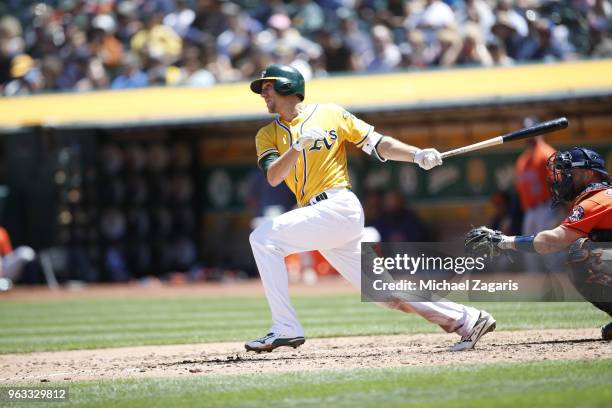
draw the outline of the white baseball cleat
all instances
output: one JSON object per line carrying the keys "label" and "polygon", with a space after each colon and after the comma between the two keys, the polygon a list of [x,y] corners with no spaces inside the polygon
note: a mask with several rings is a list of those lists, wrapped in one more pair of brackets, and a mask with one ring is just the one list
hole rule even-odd
{"label": "white baseball cleat", "polygon": [[482,310],[471,332],[450,348],[450,351],[460,351],[473,349],[475,345],[481,337],[490,332],[494,331],[496,327],[496,321],[490,314],[483,310]]}
{"label": "white baseball cleat", "polygon": [[305,343],[305,339],[303,336],[293,337],[288,337],[275,333],[271,332],[261,338],[250,340],[245,343],[245,349],[248,351],[254,351],[258,353],[265,351],[270,352],[279,347],[284,346],[296,348]]}

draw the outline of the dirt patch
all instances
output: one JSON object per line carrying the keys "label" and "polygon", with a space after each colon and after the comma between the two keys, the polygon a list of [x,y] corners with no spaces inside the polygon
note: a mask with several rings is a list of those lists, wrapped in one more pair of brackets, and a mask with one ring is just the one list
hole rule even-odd
{"label": "dirt patch", "polygon": [[[245,353],[242,343],[215,343],[180,345],[132,347],[104,349],[0,355],[0,384],[32,383],[45,380],[53,382],[125,378],[170,377],[201,375],[236,374],[333,369],[489,363],[502,362],[612,358],[612,342],[602,342],[598,329],[575,329],[571,330],[540,330],[492,333],[483,338],[475,351],[452,353],[446,350],[459,337],[448,334],[428,334],[344,337],[324,339],[308,339],[305,345],[296,350],[281,348],[271,353]],[[0,294],[0,300],[30,300],[82,298],[162,297],[263,296],[263,290],[259,280],[233,282],[180,285],[163,285],[159,283],[144,286],[136,283],[123,285],[96,285],[81,287],[69,287],[53,291],[46,288],[18,287],[9,292]],[[292,295],[309,296],[345,293],[358,293],[345,280],[334,277],[320,279],[316,285],[292,284],[290,290]]]}
{"label": "dirt patch", "polygon": [[428,334],[346,337],[323,339],[308,339],[305,345],[298,349],[280,348],[271,353],[245,353],[242,343],[214,343],[185,345],[153,346],[4,355],[0,355],[0,384],[10,384],[41,381],[62,382],[85,380],[227,374],[236,374],[325,369],[337,369],[484,363],[612,358],[612,342],[603,342],[597,329],[576,329],[572,330],[542,330],[507,332],[495,332],[484,337],[478,345],[477,350],[455,353],[447,351],[448,346],[458,337],[447,334]]}

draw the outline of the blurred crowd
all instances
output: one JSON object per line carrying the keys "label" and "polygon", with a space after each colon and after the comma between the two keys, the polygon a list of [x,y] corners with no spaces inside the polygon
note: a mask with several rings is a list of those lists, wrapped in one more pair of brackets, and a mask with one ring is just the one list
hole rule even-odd
{"label": "blurred crowd", "polygon": [[564,60],[576,58],[612,56],[612,42],[608,33],[612,17],[612,7],[609,0],[297,0],[244,0],[235,2],[216,0],[3,0],[0,4],[0,85],[3,94],[8,96],[52,91],[80,91],[109,88],[118,89],[165,85],[209,86],[216,83],[256,77],[271,62],[292,64],[308,78],[325,76],[337,72],[383,72],[392,70],[461,65],[504,66],[519,62]]}

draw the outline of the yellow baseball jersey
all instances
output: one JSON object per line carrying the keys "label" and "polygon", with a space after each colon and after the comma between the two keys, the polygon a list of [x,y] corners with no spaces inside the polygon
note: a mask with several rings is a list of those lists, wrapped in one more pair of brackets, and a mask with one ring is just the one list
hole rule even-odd
{"label": "yellow baseball jersey", "polygon": [[[257,162],[273,152],[281,155],[291,148],[293,142],[299,138],[303,131],[310,128],[320,128],[326,132],[326,138],[316,142],[302,151],[294,167],[285,179],[285,183],[295,195],[299,206],[304,206],[313,197],[331,188],[351,187],[347,166],[347,158],[345,142],[350,142],[370,153],[375,145],[372,140],[374,133],[374,128],[337,105],[331,104],[308,104],[302,111],[291,123],[286,123],[279,118],[260,129],[256,136]],[[363,147],[367,144],[370,146],[369,150]]]}

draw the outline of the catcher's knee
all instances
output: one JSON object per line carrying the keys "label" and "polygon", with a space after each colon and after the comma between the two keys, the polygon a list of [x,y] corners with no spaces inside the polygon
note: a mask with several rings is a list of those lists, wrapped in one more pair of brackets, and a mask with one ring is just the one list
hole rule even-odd
{"label": "catcher's knee", "polygon": [[606,252],[611,250],[604,243],[593,242],[585,238],[576,241],[570,248],[568,254],[568,262],[570,266],[569,278],[572,283],[584,298],[600,309],[610,314],[612,311],[611,307],[612,303],[607,301],[612,298],[612,263],[608,258]]}

